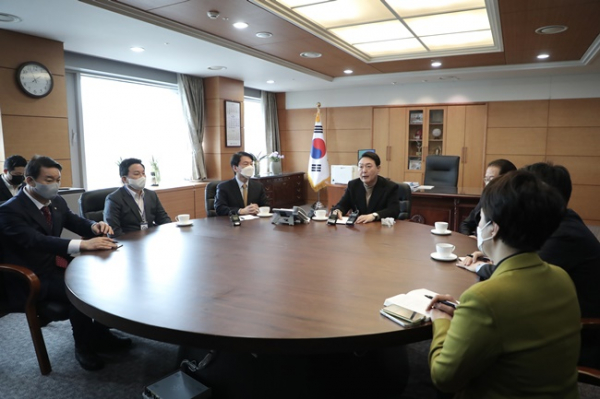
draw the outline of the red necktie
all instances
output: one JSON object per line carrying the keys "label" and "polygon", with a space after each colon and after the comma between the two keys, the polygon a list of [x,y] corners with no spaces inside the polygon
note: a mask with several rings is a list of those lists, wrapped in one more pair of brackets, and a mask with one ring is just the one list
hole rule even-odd
{"label": "red necktie", "polygon": [[[52,217],[48,206],[42,206],[41,210],[50,228],[52,228]],[[57,255],[55,259],[56,264],[58,267],[65,268],[68,266],[68,260],[63,257]]]}

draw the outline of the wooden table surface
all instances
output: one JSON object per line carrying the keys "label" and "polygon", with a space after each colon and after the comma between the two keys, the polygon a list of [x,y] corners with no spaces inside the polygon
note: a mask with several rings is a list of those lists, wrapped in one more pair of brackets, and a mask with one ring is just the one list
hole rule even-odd
{"label": "wooden table surface", "polygon": [[272,225],[269,218],[244,221],[240,227],[233,227],[225,216],[193,220],[193,226],[179,227],[172,223],[145,231],[130,233],[118,239],[124,246],[117,250],[82,254],[71,263],[65,275],[69,298],[81,311],[105,324],[139,336],[193,347],[262,353],[319,353],[384,347],[426,339],[431,336],[430,324],[415,329],[405,329],[381,316],[379,312],[385,298],[419,288],[425,288],[457,297],[477,280],[475,274],[456,267],[454,262],[440,262],[429,258],[438,242],[449,242],[456,245],[456,254],[464,255],[476,249],[475,240],[457,233],[447,236],[432,235],[430,226],[400,220],[392,227],[384,227],[379,223],[353,226],[329,226],[323,221],[294,226]]}

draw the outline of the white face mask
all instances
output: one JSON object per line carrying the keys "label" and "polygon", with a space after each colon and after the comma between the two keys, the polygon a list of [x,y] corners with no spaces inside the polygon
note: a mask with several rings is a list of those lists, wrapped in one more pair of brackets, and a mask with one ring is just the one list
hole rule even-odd
{"label": "white face mask", "polygon": [[250,165],[241,169],[240,173],[245,177],[247,178],[251,178],[254,174],[254,167]]}
{"label": "white face mask", "polygon": [[41,184],[43,183],[36,182],[36,185],[32,187],[33,191],[40,196],[45,199],[50,200],[55,197],[58,193],[59,189],[59,183]]}
{"label": "white face mask", "polygon": [[477,246],[479,250],[480,251],[485,254],[484,250],[483,249],[483,243],[492,239],[494,237],[492,236],[484,239],[482,236],[482,230],[486,227],[492,223],[492,221],[489,221],[482,227],[477,226],[476,230],[477,236]]}
{"label": "white face mask", "polygon": [[140,190],[144,189],[146,181],[146,177],[141,177],[137,179],[133,179],[127,178],[127,182],[130,187],[135,190]]}

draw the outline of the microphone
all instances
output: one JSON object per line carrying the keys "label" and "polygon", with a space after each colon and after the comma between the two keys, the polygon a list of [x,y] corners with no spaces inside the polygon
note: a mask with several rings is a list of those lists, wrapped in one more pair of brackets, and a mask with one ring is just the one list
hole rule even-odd
{"label": "microphone", "polygon": [[241,221],[239,215],[236,213],[232,211],[230,211],[230,220],[233,226],[239,226],[241,225]]}

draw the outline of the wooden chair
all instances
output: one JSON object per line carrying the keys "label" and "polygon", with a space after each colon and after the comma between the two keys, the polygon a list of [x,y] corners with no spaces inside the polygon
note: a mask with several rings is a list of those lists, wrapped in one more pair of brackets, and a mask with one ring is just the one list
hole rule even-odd
{"label": "wooden chair", "polygon": [[[600,386],[600,369],[592,368],[593,367],[578,366],[578,381],[582,383],[591,384],[591,385]],[[582,318],[582,330],[592,330],[596,331],[600,334],[600,318]]]}
{"label": "wooden chair", "polygon": [[[52,370],[44,339],[41,330],[41,320],[52,321],[64,320],[68,318],[69,308],[63,304],[52,302],[46,302],[38,303],[38,299],[40,294],[40,282],[37,276],[29,269],[25,267],[7,264],[0,264],[0,317],[12,312],[25,312],[29,327],[30,332],[38,361],[40,370],[43,375],[49,374]],[[10,307],[5,289],[3,274],[9,273],[25,280],[29,289],[28,297],[26,302],[25,309],[14,309]]]}

